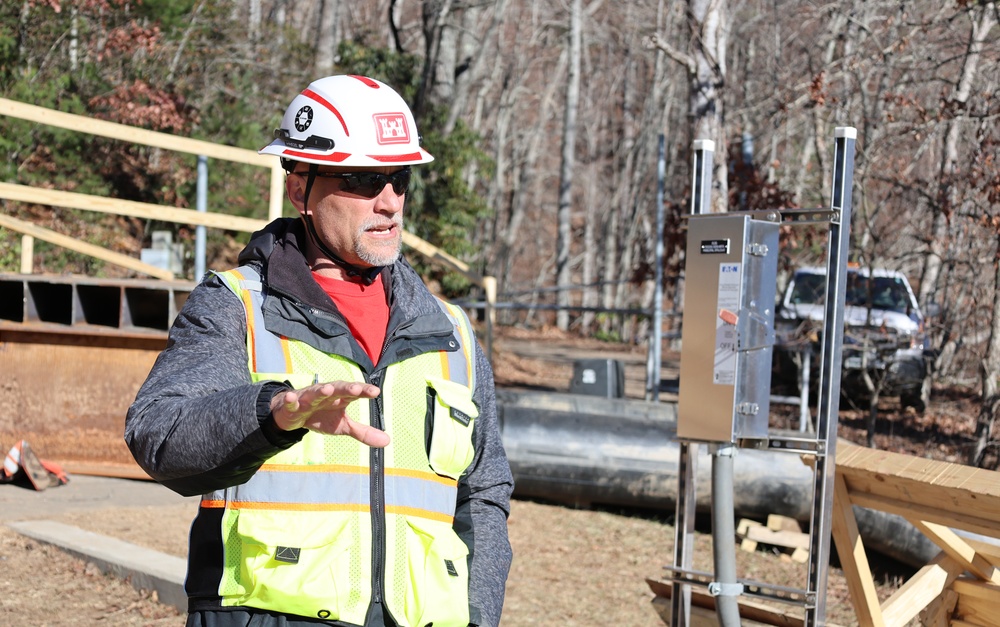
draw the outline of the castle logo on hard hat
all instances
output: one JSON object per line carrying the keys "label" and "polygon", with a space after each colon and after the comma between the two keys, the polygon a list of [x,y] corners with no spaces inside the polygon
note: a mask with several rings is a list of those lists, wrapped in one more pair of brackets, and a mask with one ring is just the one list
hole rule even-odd
{"label": "castle logo on hard hat", "polygon": [[312,122],[313,118],[313,109],[309,106],[304,106],[299,109],[295,116],[294,123],[295,127],[298,132],[303,132],[308,129]]}
{"label": "castle logo on hard hat", "polygon": [[375,114],[373,117],[375,124],[377,144],[404,144],[410,142],[410,136],[406,116],[402,113],[388,113],[386,114]]}

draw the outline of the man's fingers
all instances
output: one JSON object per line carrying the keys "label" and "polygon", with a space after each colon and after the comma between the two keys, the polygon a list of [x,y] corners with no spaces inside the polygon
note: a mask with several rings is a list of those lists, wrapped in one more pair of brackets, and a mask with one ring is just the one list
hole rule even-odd
{"label": "man's fingers", "polygon": [[389,444],[390,440],[390,436],[385,432],[370,426],[362,424],[352,420],[346,419],[348,434],[353,438],[373,448],[383,448]]}
{"label": "man's fingers", "polygon": [[348,398],[352,400],[360,398],[376,398],[381,391],[377,386],[371,384],[356,382],[335,381],[333,382],[324,383],[314,385],[306,389],[324,397],[329,397]]}

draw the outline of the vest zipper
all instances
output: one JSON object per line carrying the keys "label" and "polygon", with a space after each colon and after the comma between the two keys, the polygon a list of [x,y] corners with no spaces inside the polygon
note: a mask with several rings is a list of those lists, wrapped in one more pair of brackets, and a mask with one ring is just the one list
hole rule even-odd
{"label": "vest zipper", "polygon": [[[380,448],[372,448],[370,453],[371,491],[372,547],[372,587],[373,601],[380,604],[384,595],[385,559],[385,515],[383,475],[384,471],[384,451]],[[372,402],[371,426],[384,430],[382,394]],[[369,382],[381,388],[382,376],[382,371],[378,371],[369,378]]]}

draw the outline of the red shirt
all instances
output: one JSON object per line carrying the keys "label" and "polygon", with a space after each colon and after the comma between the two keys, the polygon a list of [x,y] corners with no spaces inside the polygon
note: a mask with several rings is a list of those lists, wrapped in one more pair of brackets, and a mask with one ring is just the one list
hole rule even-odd
{"label": "red shirt", "polygon": [[389,315],[389,309],[381,275],[369,286],[360,283],[330,278],[313,273],[314,279],[332,300],[345,319],[352,334],[371,359],[373,364],[377,364],[385,338]]}

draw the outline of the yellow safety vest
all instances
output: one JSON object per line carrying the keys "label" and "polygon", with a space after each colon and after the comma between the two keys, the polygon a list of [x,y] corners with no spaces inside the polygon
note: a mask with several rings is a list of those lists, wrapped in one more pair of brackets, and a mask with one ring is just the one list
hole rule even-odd
{"label": "yellow safety vest", "polygon": [[[349,437],[308,433],[300,442],[270,458],[246,483],[203,496],[202,507],[223,508],[224,569],[219,591],[223,606],[244,606],[361,625],[372,602],[382,602],[400,626],[467,626],[469,622],[467,547],[453,529],[458,480],[473,459],[472,431],[478,410],[472,399],[475,381],[471,325],[460,308],[438,301],[455,326],[454,339],[457,350],[423,353],[388,366],[381,384],[382,427],[393,439],[385,449],[372,449]],[[218,274],[241,299],[247,315],[249,368],[253,381],[277,380],[301,389],[317,381],[366,381],[363,371],[350,359],[321,351],[304,342],[274,335],[263,328],[261,280],[252,268],[243,267]],[[351,403],[347,415],[361,423],[371,425],[373,401]]]}

